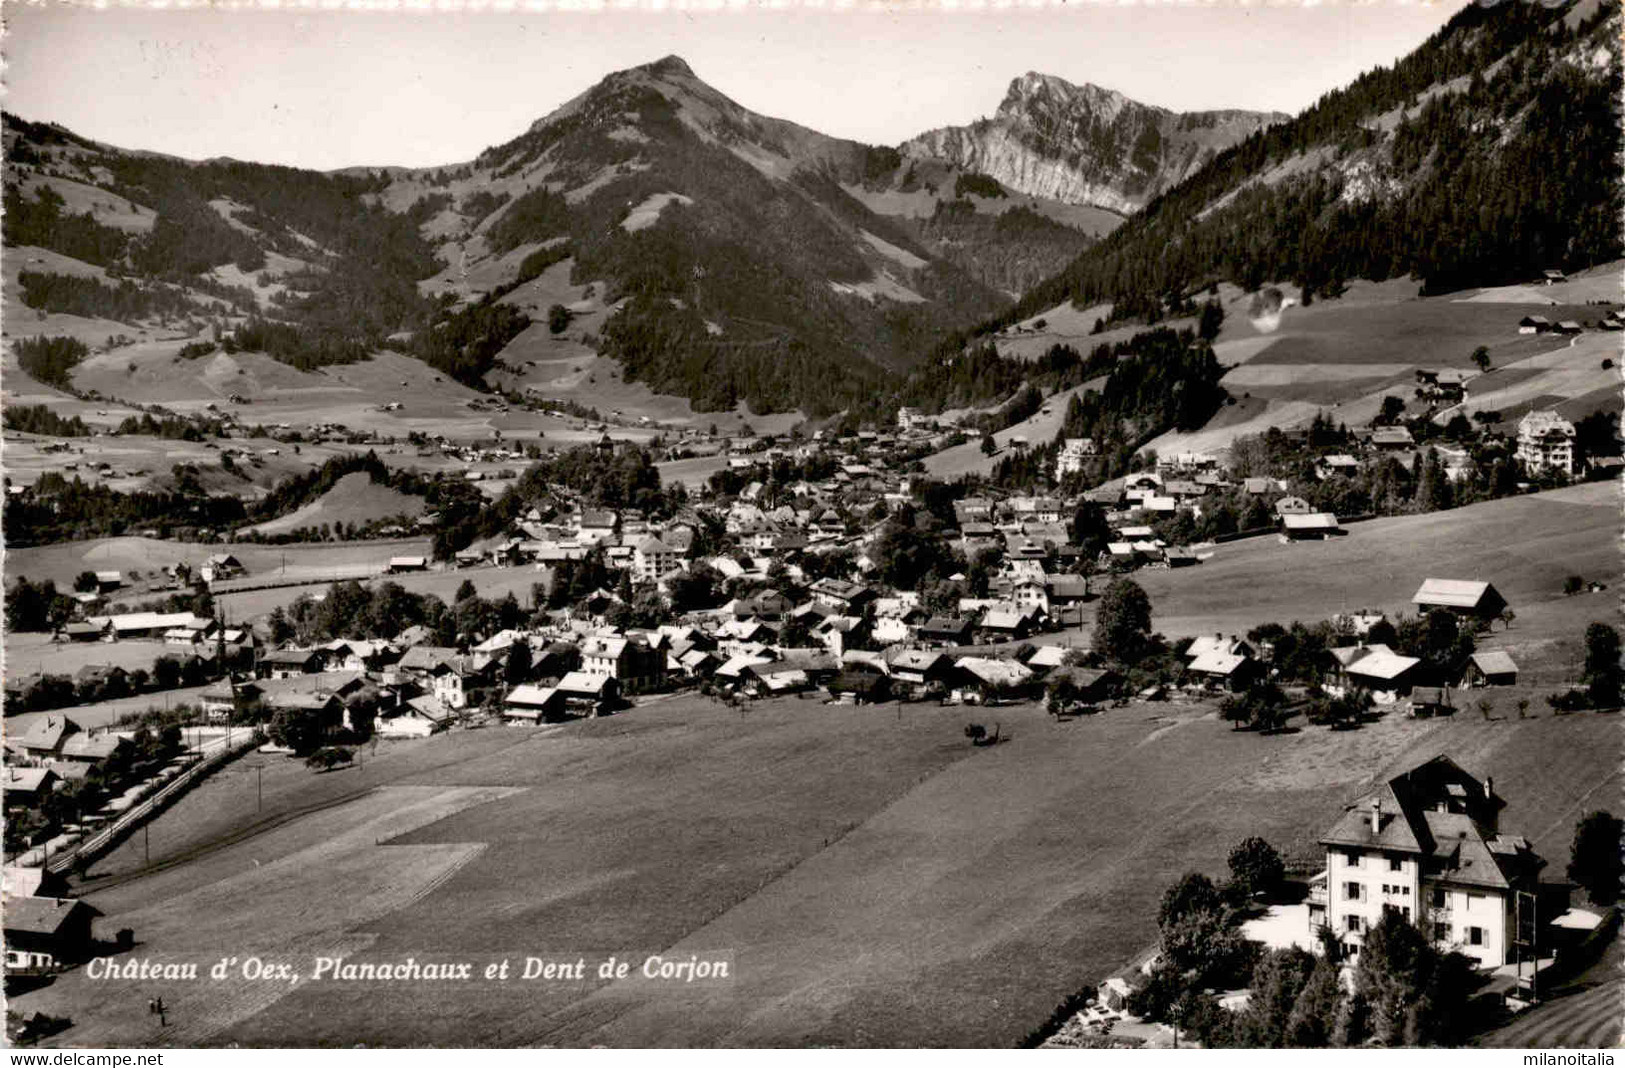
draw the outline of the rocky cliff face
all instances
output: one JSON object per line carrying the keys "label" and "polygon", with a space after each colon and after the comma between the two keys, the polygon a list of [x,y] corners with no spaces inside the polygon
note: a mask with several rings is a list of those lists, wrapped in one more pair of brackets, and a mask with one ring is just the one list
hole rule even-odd
{"label": "rocky cliff face", "polygon": [[1116,92],[1091,85],[1075,85],[1052,76],[1029,73],[1013,81],[995,117],[966,126],[935,129],[906,142],[900,149],[905,157],[941,159],[969,171],[987,174],[1014,191],[1076,204],[1089,204],[1129,215],[1201,167],[1210,157],[1267,125],[1287,119],[1288,115],[1234,110],[1179,113],[1138,103]]}

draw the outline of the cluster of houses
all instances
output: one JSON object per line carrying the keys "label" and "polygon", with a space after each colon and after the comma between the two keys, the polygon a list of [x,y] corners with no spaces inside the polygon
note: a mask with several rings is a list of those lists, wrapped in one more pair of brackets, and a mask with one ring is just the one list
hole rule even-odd
{"label": "cluster of houses", "polygon": [[[1336,698],[1363,691],[1379,706],[1407,705],[1412,714],[1422,717],[1453,712],[1451,690],[1517,685],[1519,668],[1505,651],[1476,651],[1443,675],[1429,670],[1422,659],[1398,653],[1386,644],[1366,641],[1363,637],[1382,616],[1377,613],[1356,613],[1342,618],[1360,638],[1353,644],[1331,649],[1333,661],[1323,689]],[[1271,649],[1257,647],[1243,638],[1219,634],[1195,638],[1185,653],[1187,674],[1213,688],[1239,692],[1267,674]],[[1411,600],[1418,612],[1447,612],[1475,625],[1498,619],[1508,604],[1491,583],[1479,581],[1426,578]]]}

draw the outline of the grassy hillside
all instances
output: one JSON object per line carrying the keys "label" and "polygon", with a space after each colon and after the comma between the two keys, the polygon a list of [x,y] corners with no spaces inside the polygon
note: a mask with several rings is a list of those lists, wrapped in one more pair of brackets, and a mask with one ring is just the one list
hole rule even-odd
{"label": "grassy hillside", "polygon": [[[738,970],[729,984],[675,988],[639,983],[396,985],[385,999],[368,983],[212,991],[184,985],[164,988],[182,1042],[262,1044],[285,1042],[674,1045],[1012,1045],[1063,996],[1112,972],[1154,937],[1154,893],[1189,867],[1219,873],[1231,843],[1258,832],[1295,855],[1312,852],[1315,835],[1372,779],[1445,751],[1495,782],[1511,803],[1505,821],[1558,857],[1584,798],[1618,780],[1608,718],[1383,722],[1352,732],[1305,731],[1270,739],[1235,733],[1201,706],[1135,706],[1091,720],[1057,725],[1035,707],[998,711],[1009,743],[981,752],[963,742],[964,710],[826,708],[792,699],[756,705],[747,716],[681,698],[621,716],[544,731],[498,729],[380,748],[361,770],[316,777],[289,762],[266,769],[264,815],[254,816],[254,777],[228,771],[180,803],[151,830],[156,875],[132,879],[142,856],[126,847],[100,866],[88,898],[118,923],[135,927],[147,953],[214,955],[251,920],[260,952],[301,958],[339,952],[357,959],[546,957],[726,953]],[[19,1000],[19,1007],[63,1013],[93,995],[102,1007],[65,1040],[110,1043],[142,1029],[145,990],[95,988],[76,973]]]}
{"label": "grassy hillside", "polygon": [[361,525],[398,516],[416,517],[425,511],[425,500],[376,483],[364,472],[354,472],[344,476],[330,489],[315,500],[282,517],[248,528],[262,534],[271,535],[290,532],[309,527],[336,526],[340,524]]}

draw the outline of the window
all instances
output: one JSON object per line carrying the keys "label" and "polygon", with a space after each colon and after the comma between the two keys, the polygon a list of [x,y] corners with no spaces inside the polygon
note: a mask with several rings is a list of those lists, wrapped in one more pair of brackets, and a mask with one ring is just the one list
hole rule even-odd
{"label": "window", "polygon": [[1410,887],[1407,885],[1401,885],[1399,888],[1401,896],[1409,896]]}
{"label": "window", "polygon": [[1433,939],[1438,942],[1444,942],[1449,940],[1449,925],[1445,922],[1436,920],[1433,924]]}
{"label": "window", "polygon": [[1435,887],[1432,891],[1432,896],[1431,907],[1441,909],[1446,907],[1446,894],[1444,889]]}
{"label": "window", "polygon": [[1344,899],[1351,901],[1358,901],[1361,897],[1361,884],[1354,882],[1346,882],[1345,887]]}
{"label": "window", "polygon": [[1350,850],[1345,853],[1345,861],[1348,867],[1359,868],[1363,866],[1363,854],[1357,851]]}
{"label": "window", "polygon": [[1411,919],[1411,908],[1408,906],[1401,906],[1400,910],[1405,920],[1408,921]]}
{"label": "window", "polygon": [[1357,933],[1361,930],[1361,920],[1359,916],[1353,915],[1346,916],[1346,928],[1348,932]]}
{"label": "window", "polygon": [[1396,858],[1389,858],[1389,871],[1394,872],[1398,872],[1403,871],[1403,860]]}
{"label": "window", "polygon": [[1483,944],[1484,929],[1476,926],[1471,926],[1467,928],[1467,940],[1470,945],[1478,946]]}

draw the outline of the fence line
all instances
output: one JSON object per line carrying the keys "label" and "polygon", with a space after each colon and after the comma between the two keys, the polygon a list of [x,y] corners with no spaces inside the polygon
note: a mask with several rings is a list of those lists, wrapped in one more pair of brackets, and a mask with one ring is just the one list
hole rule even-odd
{"label": "fence line", "polygon": [[45,863],[45,871],[56,874],[66,871],[83,857],[90,861],[117,843],[123,835],[147,819],[156,815],[172,801],[210,773],[261,743],[258,730],[248,727],[245,740],[231,746],[224,746],[193,764],[162,788],[127,811],[106,828]]}

